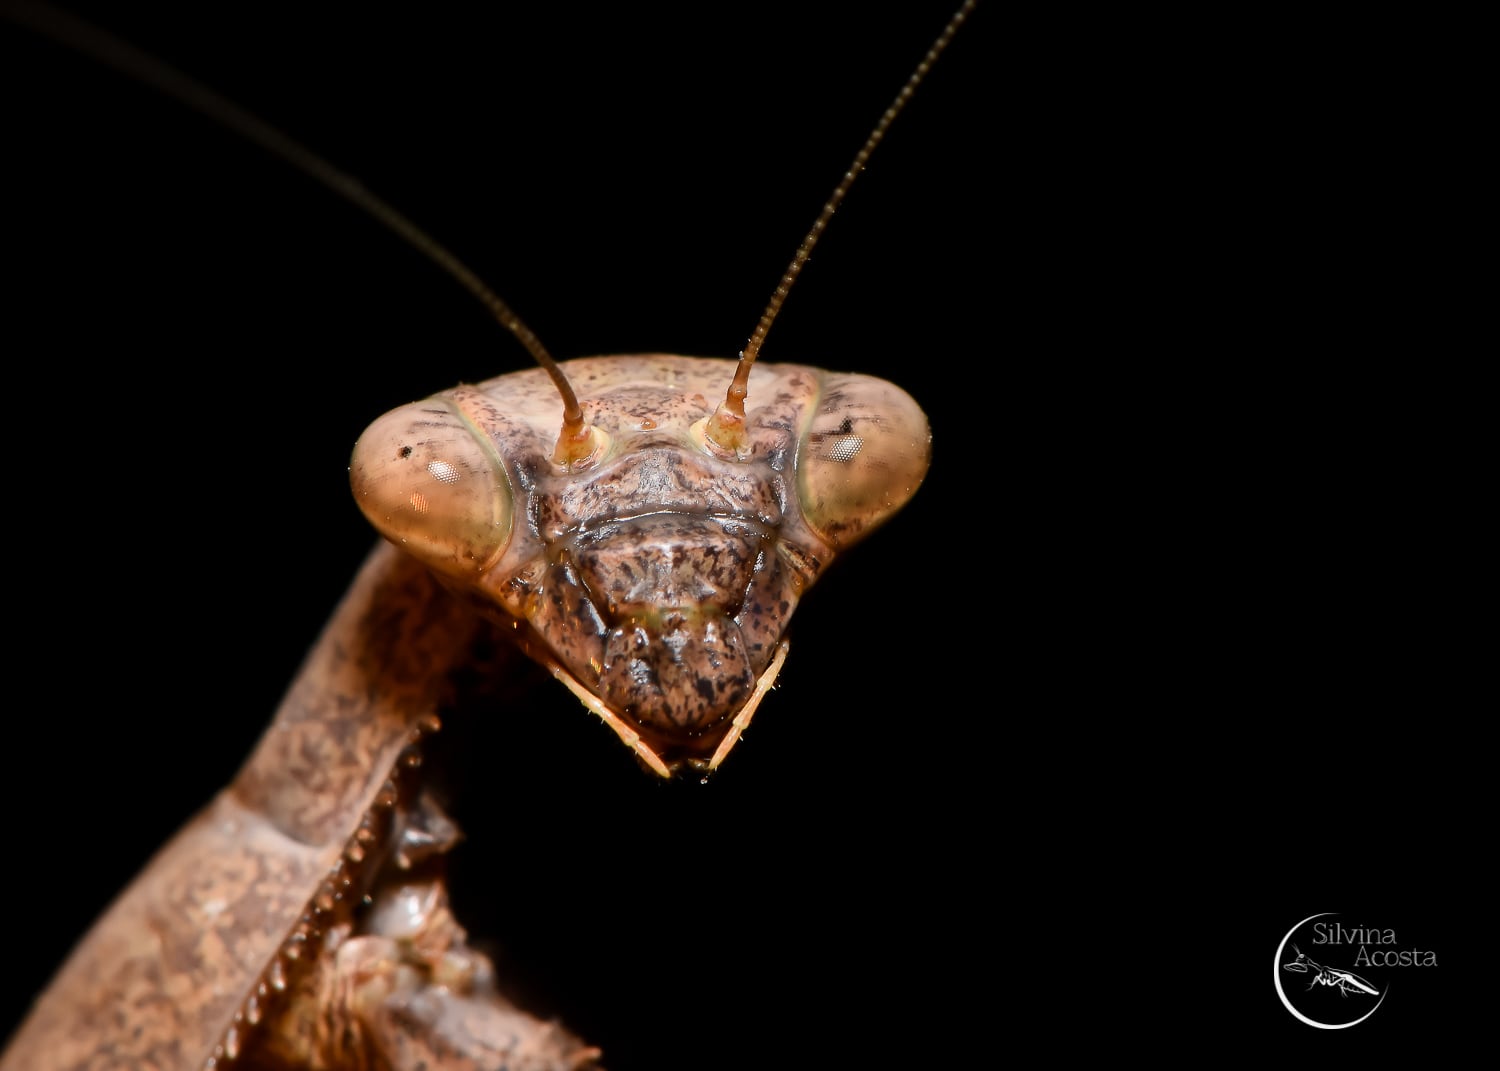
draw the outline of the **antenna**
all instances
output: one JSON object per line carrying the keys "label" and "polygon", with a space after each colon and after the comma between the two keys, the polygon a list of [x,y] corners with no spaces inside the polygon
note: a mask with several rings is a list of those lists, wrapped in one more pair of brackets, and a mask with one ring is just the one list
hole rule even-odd
{"label": "antenna", "polygon": [[567,469],[585,465],[599,451],[599,432],[585,424],[576,393],[553,357],[519,316],[460,259],[405,216],[351,176],[299,142],[184,73],[97,26],[48,5],[27,0],[0,0],[0,13],[26,27],[57,40],[102,63],[143,82],[220,123],[288,163],[363,210],[450,275],[481,302],[507,331],[514,335],[551,378],[564,402],[564,417],[553,460]]}
{"label": "antenna", "polygon": [[[552,461],[570,471],[586,468],[603,452],[608,437],[585,421],[575,392],[560,367],[533,332],[505,302],[449,250],[353,177],[300,143],[179,70],[90,23],[35,0],[0,0],[0,13],[154,87],[234,131],[282,159],[363,210],[433,262],[477,298],[548,374],[565,404],[563,419]],[[979,1],[964,0],[881,116],[799,246],[747,342],[723,402],[700,426],[704,447],[725,458],[746,458],[749,450],[744,407],[750,372],[772,323],[825,227],[886,132]]]}
{"label": "antenna", "polygon": [[724,456],[745,457],[749,447],[744,425],[748,378],[761,346],[787,295],[832,216],[890,126],[976,5],[978,0],[966,0],[947,24],[884,112],[825,204],[782,276],[739,359],[739,363],[724,401],[702,427],[706,444]]}

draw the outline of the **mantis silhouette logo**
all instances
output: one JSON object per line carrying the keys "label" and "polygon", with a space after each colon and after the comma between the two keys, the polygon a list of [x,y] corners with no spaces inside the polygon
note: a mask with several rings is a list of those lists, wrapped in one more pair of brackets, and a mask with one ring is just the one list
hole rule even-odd
{"label": "mantis silhouette logo", "polygon": [[[1386,986],[1372,982],[1350,970],[1350,950],[1335,948],[1326,952],[1316,946],[1331,944],[1337,946],[1359,939],[1360,952],[1356,955],[1368,958],[1367,945],[1395,943],[1394,931],[1359,928],[1348,931],[1338,924],[1318,923],[1314,920],[1333,917],[1337,913],[1321,913],[1304,919],[1289,930],[1277,948],[1273,965],[1275,988],[1282,1003],[1295,1018],[1312,1027],[1331,1030],[1353,1027],[1369,1018],[1383,1003],[1388,990]],[[1306,981],[1306,985],[1292,985],[1290,994],[1283,981],[1299,974]],[[1314,950],[1314,955],[1329,962],[1318,962],[1299,946],[1299,942]]]}

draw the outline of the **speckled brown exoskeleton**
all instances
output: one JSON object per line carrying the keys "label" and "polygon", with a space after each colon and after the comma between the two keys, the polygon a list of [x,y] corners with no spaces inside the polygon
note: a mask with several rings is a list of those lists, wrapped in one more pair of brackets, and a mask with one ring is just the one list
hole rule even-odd
{"label": "speckled brown exoskeleton", "polygon": [[497,622],[585,703],[656,777],[712,772],[730,754],[783,663],[787,617],[833,558],[889,518],[918,489],[928,461],[927,420],[905,391],[873,377],[752,361],[762,330],[741,362],[646,354],[561,362],[579,405],[567,408],[543,368],[449,390],[380,418],[358,442],[350,467],[356,502],[386,539],[370,557],[297,676],[271,727],[232,785],[154,858],[72,955],[0,1060],[11,1068],[248,1066],[582,1068],[600,1054],[561,1026],[537,1020],[504,1000],[487,956],[470,946],[447,906],[442,857],[460,834],[421,784],[421,740],[440,726],[435,714],[482,631]]}

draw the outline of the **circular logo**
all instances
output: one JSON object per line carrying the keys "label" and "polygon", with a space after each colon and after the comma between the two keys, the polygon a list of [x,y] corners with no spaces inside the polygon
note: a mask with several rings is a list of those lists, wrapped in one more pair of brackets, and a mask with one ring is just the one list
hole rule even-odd
{"label": "circular logo", "polygon": [[[1282,1003],[1294,1017],[1312,1027],[1332,1030],[1349,1028],[1369,1018],[1385,999],[1387,986],[1373,983],[1352,970],[1353,962],[1345,962],[1348,946],[1340,942],[1344,928],[1314,921],[1334,917],[1338,913],[1320,913],[1304,919],[1289,930],[1276,950],[1273,966],[1275,988]],[[1303,984],[1283,985],[1294,978]],[[1335,943],[1329,943],[1331,932]]]}

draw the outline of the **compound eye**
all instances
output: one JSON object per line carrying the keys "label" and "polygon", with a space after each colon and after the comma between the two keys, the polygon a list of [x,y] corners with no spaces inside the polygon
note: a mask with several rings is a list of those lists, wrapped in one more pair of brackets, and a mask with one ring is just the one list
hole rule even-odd
{"label": "compound eye", "polygon": [[431,567],[454,577],[472,577],[495,559],[508,543],[513,519],[513,494],[509,477],[495,455],[483,445],[467,421],[441,399],[434,399],[400,407],[375,420],[357,442],[350,463],[351,486],[357,503],[371,524],[388,540]]}
{"label": "compound eye", "polygon": [[817,411],[801,438],[796,473],[805,517],[817,532],[840,550],[859,540],[898,511],[911,498],[924,477],[930,461],[931,437],[927,418],[909,394],[889,382],[866,375],[829,375]]}

